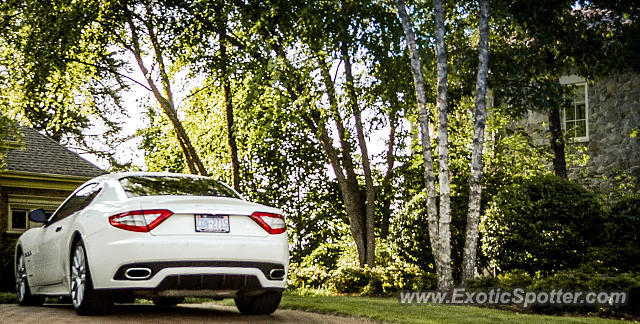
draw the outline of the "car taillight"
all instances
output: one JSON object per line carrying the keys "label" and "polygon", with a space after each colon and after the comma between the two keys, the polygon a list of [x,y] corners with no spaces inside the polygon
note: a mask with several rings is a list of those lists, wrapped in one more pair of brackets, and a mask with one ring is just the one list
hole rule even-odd
{"label": "car taillight", "polygon": [[255,212],[249,217],[252,219],[266,231],[271,234],[280,234],[286,232],[286,225],[283,216],[278,214],[262,212]]}
{"label": "car taillight", "polygon": [[138,232],[149,232],[173,214],[170,210],[137,210],[114,215],[109,217],[109,222],[112,226],[126,230]]}

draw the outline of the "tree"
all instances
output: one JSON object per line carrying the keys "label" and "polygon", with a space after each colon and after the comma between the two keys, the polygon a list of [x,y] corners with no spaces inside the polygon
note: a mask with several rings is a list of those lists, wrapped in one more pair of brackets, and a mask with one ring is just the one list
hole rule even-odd
{"label": "tree", "polygon": [[[12,0],[0,4],[0,82],[2,113],[21,123],[42,131],[60,143],[72,146],[108,159],[113,151],[123,140],[118,134],[120,127],[119,119],[124,113],[119,92],[127,89],[124,76],[108,72],[119,67],[119,63],[103,48],[96,45],[106,43],[108,38],[103,35],[107,26],[98,25],[90,31],[83,28],[100,14],[95,7],[86,8],[80,3],[55,3],[23,0]],[[104,133],[86,137],[85,131],[91,128],[104,129]],[[104,151],[92,145],[101,136],[108,148]],[[89,52],[79,52],[84,48],[90,48]]]}
{"label": "tree", "polygon": [[[368,41],[377,37],[385,37],[395,43],[399,43],[395,20],[392,13],[381,4],[338,1],[309,4],[305,2],[282,2],[270,2],[268,13],[262,12],[256,20],[260,24],[253,27],[276,56],[281,77],[277,85],[285,89],[293,105],[297,106],[309,132],[320,142],[340,190],[361,265],[373,265],[375,261],[375,219],[376,193],[370,154],[366,145],[367,130],[364,111],[379,111],[379,98],[375,92],[363,91],[370,82],[368,78],[381,61],[365,47]],[[372,99],[362,100],[360,94],[374,94]],[[375,52],[387,56],[391,54],[389,50]],[[395,31],[392,33],[380,33],[379,29]],[[254,10],[262,5],[257,5],[245,10]],[[357,75],[353,71],[364,71]],[[366,103],[373,104],[369,106],[362,106]],[[365,65],[362,60],[372,64]]]}
{"label": "tree", "polygon": [[438,128],[438,179],[440,196],[439,207],[438,234],[441,247],[435,257],[441,259],[441,272],[439,273],[440,289],[446,290],[452,287],[453,283],[451,271],[450,224],[451,220],[450,203],[450,175],[448,163],[448,121],[447,98],[448,88],[447,55],[445,43],[444,8],[443,10],[442,0],[434,0],[435,31],[437,66],[437,99],[436,103],[439,123]]}
{"label": "tree", "polygon": [[[86,107],[102,107],[102,102],[87,100],[78,105],[77,99],[97,92],[103,97],[111,97],[116,107],[120,108],[120,94],[132,83],[149,91],[155,98],[174,128],[189,171],[193,173],[206,174],[204,167],[179,119],[171,83],[171,69],[178,68],[173,63],[179,59],[181,42],[172,40],[174,36],[166,33],[178,18],[185,18],[187,12],[177,5],[154,1],[141,1],[126,3],[106,1],[102,2],[91,1],[68,4],[64,2],[53,1],[43,6],[39,2],[20,0],[13,3],[16,14],[8,16],[20,22],[7,37],[19,46],[18,57],[25,62],[18,79],[25,80],[20,99],[22,113],[36,128],[50,131],[54,139],[60,140],[65,133],[71,133],[82,139],[82,130],[91,125]],[[145,79],[146,85],[129,76],[130,67],[122,58],[123,51],[129,51],[133,56],[139,70]],[[104,108],[95,108],[92,113],[112,128],[118,126],[108,120],[109,112]],[[146,59],[153,61],[149,67]]]}
{"label": "tree", "polygon": [[440,211],[436,211],[436,199],[435,180],[428,123],[429,117],[426,105],[426,98],[420,60],[416,45],[414,32],[406,10],[406,6],[402,0],[397,0],[398,13],[403,25],[411,57],[411,67],[419,110],[419,114],[422,138],[422,145],[425,174],[425,182],[427,193],[427,208],[430,238],[438,276],[438,289],[447,290],[453,285],[450,256],[450,214],[448,157],[447,114],[447,61],[444,40],[444,26],[442,1],[434,0],[434,6],[436,25],[436,49],[438,65],[438,99],[437,104],[439,115],[438,148],[439,166],[440,201]]}
{"label": "tree", "polygon": [[490,82],[493,86],[496,102],[504,104],[515,118],[520,118],[529,109],[546,113],[549,119],[550,148],[554,173],[559,176],[566,177],[565,142],[560,114],[569,103],[566,98],[570,89],[559,84],[559,77],[568,73],[574,73],[587,78],[592,78],[630,69],[638,70],[637,57],[639,14],[637,1],[610,1],[606,0],[592,1],[541,1],[495,1],[492,12],[497,26],[494,34]]}
{"label": "tree", "polygon": [[[164,51],[157,34],[156,29],[162,21],[154,15],[154,8],[149,4],[143,4],[136,8],[130,8],[125,5],[123,9],[125,21],[130,33],[130,46],[128,41],[123,40],[120,45],[129,50],[134,55],[137,65],[144,76],[149,86],[148,90],[152,92],[165,114],[172,124],[181,149],[185,157],[185,161],[190,172],[196,174],[206,175],[207,171],[194,148],[189,137],[184,128],[178,116],[167,65],[165,63]],[[145,65],[143,58],[140,29],[142,28],[146,29],[145,33],[152,48],[152,58],[157,66],[160,79],[161,89],[157,84],[148,68]]]}
{"label": "tree", "polygon": [[482,191],[483,151],[484,137],[486,118],[486,104],[487,82],[489,54],[489,28],[488,24],[489,16],[489,0],[479,0],[480,7],[479,20],[478,67],[476,87],[476,95],[475,116],[471,168],[469,182],[470,188],[464,252],[462,270],[462,282],[475,278],[475,266],[478,237],[478,227],[480,216],[481,197]]}

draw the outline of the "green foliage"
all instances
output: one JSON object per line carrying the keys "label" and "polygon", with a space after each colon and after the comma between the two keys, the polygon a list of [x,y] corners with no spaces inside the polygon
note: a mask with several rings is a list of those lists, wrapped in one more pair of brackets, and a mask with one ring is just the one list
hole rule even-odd
{"label": "green foliage", "polygon": [[0,292],[0,304],[15,304],[18,302],[17,297],[15,293],[7,292]]}
{"label": "green foliage", "polygon": [[6,291],[15,292],[14,260],[15,246],[16,238],[5,238],[5,239],[0,247],[0,291]]}
{"label": "green foliage", "polygon": [[372,278],[371,272],[369,268],[352,267],[338,268],[331,276],[329,283],[338,293],[357,293],[362,291],[368,285]]}
{"label": "green foliage", "polygon": [[492,264],[501,271],[521,269],[533,275],[537,273],[548,274],[556,271],[575,268],[586,260],[586,253],[590,247],[598,246],[602,240],[603,208],[597,196],[581,186],[568,180],[549,175],[535,177],[506,187],[496,195],[481,221],[482,244],[484,253],[490,258]]}
{"label": "green foliage", "polygon": [[531,290],[547,291],[561,289],[565,291],[625,291],[629,293],[628,305],[615,307],[593,306],[568,306],[546,305],[536,305],[529,310],[538,313],[552,314],[573,313],[589,313],[607,316],[613,316],[623,314],[638,314],[640,303],[640,273],[624,273],[612,276],[603,274],[592,269],[582,267],[578,269],[561,271],[545,277],[531,277],[526,271],[518,270],[501,274],[496,277],[482,277],[467,282],[467,288],[474,290],[484,290],[496,287],[504,289],[524,288]]}
{"label": "green foliage", "polygon": [[[285,293],[279,308],[286,309],[293,309],[333,315],[342,315],[350,317],[363,317],[376,322],[416,324],[439,323],[511,323],[532,324],[547,323],[551,324],[582,323],[627,323],[627,321],[621,321],[585,316],[576,317],[566,316],[552,316],[509,311],[484,307],[455,306],[447,305],[410,306],[399,304],[397,296],[384,298],[378,297],[368,297],[344,295],[338,296],[329,296],[323,295],[307,296]],[[228,306],[233,305],[230,300]]]}
{"label": "green foliage", "polygon": [[322,243],[315,249],[310,253],[303,257],[301,265],[306,266],[317,265],[324,268],[328,269],[332,269],[336,268],[339,259],[345,249],[344,245],[333,243]]}
{"label": "green foliage", "polygon": [[[499,112],[494,112],[489,117],[487,123],[487,139],[484,154],[483,188],[481,204],[481,212],[485,210],[492,198],[502,187],[538,174],[547,173],[544,162],[547,158],[545,150],[533,144],[531,138],[522,130],[514,130],[509,126],[510,120],[507,116]],[[400,259],[425,271],[434,271],[434,262],[431,250],[427,224],[426,205],[421,154],[417,152],[409,158],[403,159],[403,164],[397,171],[402,174],[403,185],[400,190],[405,200],[401,210],[393,218],[389,240],[394,254],[398,255]],[[471,143],[472,123],[471,112],[471,104],[468,100],[460,102],[466,110],[456,112],[451,119],[450,151],[451,183],[451,221],[452,255],[454,278],[459,276],[466,228],[466,220],[468,208],[468,184],[470,157],[468,149]],[[486,267],[487,260],[479,246],[477,261],[479,268]]]}
{"label": "green foliage", "polygon": [[566,290],[587,291],[625,291],[629,293],[627,305],[615,307],[615,308],[592,306],[571,307],[551,306],[536,306],[533,310],[537,312],[550,313],[579,312],[597,312],[603,314],[619,313],[636,314],[640,314],[640,274],[636,273],[626,273],[613,276],[606,276],[599,273],[575,271],[561,271],[551,276],[535,280],[528,288],[535,290],[548,290],[562,288]]}
{"label": "green foliage", "polygon": [[[302,263],[290,263],[288,286],[303,294],[332,293],[349,293],[365,295],[389,295],[404,289],[436,289],[436,278],[435,273],[425,272],[414,266],[401,262],[386,242],[380,240],[377,244],[376,257],[377,267],[371,268],[358,266],[354,245],[328,244],[322,244],[303,259]],[[329,256],[322,256],[325,252]]]}
{"label": "green foliage", "polygon": [[[400,260],[409,264],[416,266],[423,271],[431,272],[435,271],[435,265],[430,242],[428,228],[428,220],[426,210],[426,196],[424,192],[413,197],[394,218],[392,224],[389,239],[393,253],[398,256]],[[461,271],[462,250],[464,245],[467,206],[468,202],[468,196],[464,191],[451,196],[451,236],[453,268],[454,276],[460,275]],[[478,259],[482,260],[482,256]]]}
{"label": "green foliage", "polygon": [[326,289],[326,283],[330,276],[329,270],[320,266],[314,265],[306,267],[300,267],[295,263],[291,263],[289,267],[288,280],[288,286],[291,287],[297,288]]}
{"label": "green foliage", "polygon": [[[103,157],[115,153],[98,150],[96,142],[105,145],[111,149],[121,141],[119,118],[124,117],[120,93],[128,89],[120,75],[108,72],[119,67],[119,61],[114,57],[118,54],[107,50],[112,25],[103,18],[113,16],[117,9],[110,2],[80,1],[74,2],[54,1],[44,2],[25,0],[19,0],[0,5],[0,94],[0,105],[3,114],[21,123],[42,131],[60,143],[71,143]],[[101,129],[104,137],[89,137],[84,134],[86,130],[93,127]]]}
{"label": "green foliage", "polygon": [[429,239],[428,227],[427,226],[428,222],[426,210],[426,194],[423,192],[413,197],[404,208],[394,219],[390,232],[390,242],[392,242],[394,250],[403,261],[414,264],[424,270],[435,270],[434,260]]}
{"label": "green foliage", "polygon": [[489,276],[477,278],[478,279],[469,280],[465,283],[467,288],[479,290],[492,288],[493,287],[499,287],[505,289],[511,289],[519,287],[527,287],[532,284],[533,278],[526,272],[522,270],[514,270],[512,271],[504,272],[495,277]]}
{"label": "green foliage", "polygon": [[640,234],[640,195],[628,195],[616,201],[609,207],[608,216],[602,229],[605,237],[602,245],[592,248],[589,255],[590,262],[614,272],[640,272]]}

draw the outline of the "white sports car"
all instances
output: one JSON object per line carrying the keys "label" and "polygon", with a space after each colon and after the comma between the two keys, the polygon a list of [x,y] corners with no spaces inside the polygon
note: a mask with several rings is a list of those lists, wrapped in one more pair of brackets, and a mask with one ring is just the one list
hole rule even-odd
{"label": "white sports car", "polygon": [[187,296],[222,298],[232,297],[242,314],[270,314],[276,310],[285,287],[289,260],[286,227],[281,210],[247,201],[231,188],[210,178],[190,175],[159,173],[118,173],[97,177],[87,182],[72,193],[49,219],[40,208],[29,213],[30,221],[44,223],[41,227],[28,230],[18,239],[15,256],[15,270],[17,294],[20,305],[42,305],[45,296],[68,296],[78,314],[107,313],[114,303],[130,301],[137,297],[150,298],[158,305],[175,305]]}

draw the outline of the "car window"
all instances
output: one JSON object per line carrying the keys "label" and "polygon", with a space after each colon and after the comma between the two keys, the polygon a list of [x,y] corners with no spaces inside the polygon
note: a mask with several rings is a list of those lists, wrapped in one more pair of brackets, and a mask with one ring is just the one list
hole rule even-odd
{"label": "car window", "polygon": [[49,222],[50,223],[56,222],[69,216],[76,212],[81,210],[88,206],[98,194],[102,188],[96,183],[92,183],[85,186],[79,190],[62,205],[59,210],[55,213],[53,217]]}
{"label": "car window", "polygon": [[237,193],[220,182],[213,179],[207,178],[176,176],[128,176],[120,179],[119,181],[129,198],[143,196],[172,195],[207,196],[241,198]]}

